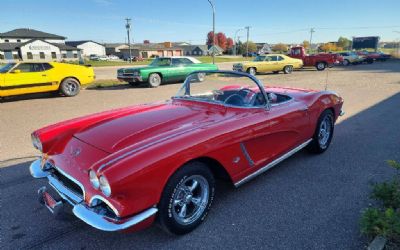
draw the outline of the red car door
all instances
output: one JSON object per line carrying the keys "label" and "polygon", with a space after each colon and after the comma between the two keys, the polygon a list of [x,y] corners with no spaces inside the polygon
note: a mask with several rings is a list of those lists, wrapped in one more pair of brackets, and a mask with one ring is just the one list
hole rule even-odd
{"label": "red car door", "polygon": [[248,137],[244,138],[240,145],[244,155],[249,162],[249,168],[243,170],[240,176],[245,176],[265,166],[283,154],[287,152],[309,139],[308,136],[309,117],[306,105],[294,100],[280,104],[273,105],[270,110],[264,110],[262,109],[254,111],[247,118],[251,124],[245,129],[250,132]]}

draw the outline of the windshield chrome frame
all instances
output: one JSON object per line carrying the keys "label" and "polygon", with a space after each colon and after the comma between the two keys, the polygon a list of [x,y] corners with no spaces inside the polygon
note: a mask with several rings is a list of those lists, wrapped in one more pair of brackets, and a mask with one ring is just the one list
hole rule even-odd
{"label": "windshield chrome frame", "polygon": [[[271,105],[269,101],[268,97],[262,84],[256,77],[251,75],[247,73],[235,71],[223,70],[202,70],[198,71],[195,71],[189,74],[186,78],[184,82],[178,92],[180,92],[184,87],[186,92],[190,83],[188,80],[191,75],[194,75],[200,73],[211,74],[215,73],[228,74],[240,76],[249,78],[254,82],[255,82],[263,96],[266,102],[267,103],[263,106],[246,107],[236,106],[214,102],[206,102],[208,103],[227,106],[227,107],[246,108],[261,108],[265,109],[269,111],[271,109]],[[197,101],[201,102],[205,102],[206,101],[199,100],[195,98],[183,98],[181,99]],[[180,98],[182,97],[176,95],[171,98]]]}

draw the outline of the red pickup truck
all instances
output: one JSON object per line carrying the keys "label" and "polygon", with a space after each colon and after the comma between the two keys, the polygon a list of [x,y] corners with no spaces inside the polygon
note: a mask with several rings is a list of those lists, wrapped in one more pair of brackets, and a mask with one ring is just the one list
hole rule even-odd
{"label": "red pickup truck", "polygon": [[290,50],[289,56],[293,58],[302,59],[303,61],[304,66],[315,66],[318,71],[322,71],[327,67],[331,66],[336,63],[339,64],[342,60],[343,62],[343,57],[337,54],[323,53],[311,55],[306,54],[304,47],[300,46],[296,47],[292,47]]}

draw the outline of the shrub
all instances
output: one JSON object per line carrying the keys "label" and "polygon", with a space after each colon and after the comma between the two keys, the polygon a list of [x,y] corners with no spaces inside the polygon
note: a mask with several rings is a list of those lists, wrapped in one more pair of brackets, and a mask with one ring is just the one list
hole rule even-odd
{"label": "shrub", "polygon": [[398,240],[400,235],[400,216],[399,212],[394,210],[393,208],[389,208],[385,210],[380,210],[377,208],[367,208],[363,213],[361,220],[361,232],[366,235],[373,236],[379,235],[392,240]]}
{"label": "shrub", "polygon": [[383,207],[388,208],[393,208],[395,209],[400,208],[400,194],[399,183],[397,180],[387,181],[389,182],[378,183],[373,185],[373,189],[371,194],[371,198],[381,202],[383,203]]}
{"label": "shrub", "polygon": [[[371,198],[380,202],[381,203],[379,207],[373,207],[365,209],[363,212],[360,220],[361,232],[366,235],[374,237],[377,236],[382,236],[389,240],[393,244],[399,247],[400,237],[400,175],[396,174],[392,180],[374,184],[372,188]],[[395,169],[399,172],[400,168],[400,163],[390,160],[386,163]]]}

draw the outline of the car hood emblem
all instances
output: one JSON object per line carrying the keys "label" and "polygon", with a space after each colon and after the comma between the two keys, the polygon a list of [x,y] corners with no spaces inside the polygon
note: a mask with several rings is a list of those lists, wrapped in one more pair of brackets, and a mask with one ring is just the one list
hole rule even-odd
{"label": "car hood emblem", "polygon": [[76,157],[79,155],[80,155],[82,149],[79,147],[76,148],[72,147],[71,146],[70,151],[71,156]]}

